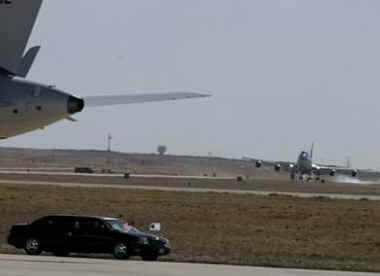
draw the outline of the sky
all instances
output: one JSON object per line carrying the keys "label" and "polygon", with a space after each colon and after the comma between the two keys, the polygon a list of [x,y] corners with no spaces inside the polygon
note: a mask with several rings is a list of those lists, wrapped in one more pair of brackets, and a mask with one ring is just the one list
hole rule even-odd
{"label": "sky", "polygon": [[380,111],[379,107],[380,93],[380,1],[306,0],[141,0],[137,1],[123,0],[102,1],[98,0],[45,0],[28,46],[43,45],[29,76],[30,80],[55,85],[59,88],[79,96],[104,95],[147,92],[190,91],[213,94],[212,98],[92,108],[74,116],[79,122],[62,121],[47,128],[2,141],[2,146],[68,149],[106,149],[107,132],[113,135],[112,150],[126,152],[156,152],[158,144],[166,145],[169,154],[206,155],[238,158],[249,156],[272,160],[295,161],[300,150],[307,149],[315,142],[315,161],[342,165],[349,156],[353,166],[361,168],[380,168]]}

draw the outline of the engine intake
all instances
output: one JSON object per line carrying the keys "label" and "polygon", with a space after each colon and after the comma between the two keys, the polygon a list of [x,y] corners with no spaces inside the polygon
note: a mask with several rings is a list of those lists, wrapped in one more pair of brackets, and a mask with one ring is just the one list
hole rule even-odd
{"label": "engine intake", "polygon": [[356,170],[352,170],[351,173],[352,177],[357,177],[358,173],[358,171]]}
{"label": "engine intake", "polygon": [[260,168],[262,165],[262,161],[261,160],[257,160],[255,163],[256,168]]}
{"label": "engine intake", "polygon": [[73,114],[82,111],[84,107],[84,100],[82,99],[71,96],[70,96],[67,103],[67,110],[69,114]]}

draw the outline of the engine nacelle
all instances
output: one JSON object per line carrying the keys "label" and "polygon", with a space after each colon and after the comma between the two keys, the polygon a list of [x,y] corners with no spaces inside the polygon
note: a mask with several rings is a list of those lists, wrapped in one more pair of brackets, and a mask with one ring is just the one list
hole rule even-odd
{"label": "engine nacelle", "polygon": [[279,164],[275,164],[274,167],[275,171],[277,171],[277,172],[281,170],[281,165]]}
{"label": "engine nacelle", "polygon": [[358,170],[352,170],[351,173],[352,177],[357,177],[358,175]]}
{"label": "engine nacelle", "polygon": [[335,176],[336,172],[336,170],[334,169],[332,169],[329,174],[331,176]]}
{"label": "engine nacelle", "polygon": [[261,160],[257,160],[255,163],[255,167],[258,168],[260,168],[262,165],[262,161]]}
{"label": "engine nacelle", "polygon": [[321,175],[320,168],[319,166],[316,166],[314,170],[314,175],[318,176],[319,177]]}

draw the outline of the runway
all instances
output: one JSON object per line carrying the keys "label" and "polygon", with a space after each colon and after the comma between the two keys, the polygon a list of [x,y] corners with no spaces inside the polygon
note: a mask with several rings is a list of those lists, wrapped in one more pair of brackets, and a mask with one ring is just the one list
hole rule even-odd
{"label": "runway", "polygon": [[78,275],[85,276],[102,275],[153,276],[191,276],[196,275],[201,276],[205,275],[210,276],[228,276],[232,275],[247,276],[312,276],[374,276],[379,274],[373,273],[361,273],[330,271],[308,270],[292,269],[272,268],[241,266],[212,265],[204,264],[169,263],[161,262],[123,261],[99,259],[71,258],[43,256],[11,255],[0,255],[0,276],[18,276],[22,275],[33,276],[67,276]]}
{"label": "runway", "polygon": [[30,181],[8,180],[0,180],[0,184],[27,185],[44,185],[66,187],[74,187],[97,188],[107,188],[130,189],[146,190],[167,191],[178,192],[201,193],[210,193],[208,192],[217,193],[244,194],[258,195],[262,195],[266,196],[271,195],[285,195],[303,198],[308,198],[323,197],[333,199],[337,199],[360,200],[364,199],[371,200],[380,200],[380,196],[376,195],[367,195],[345,194],[321,193],[290,192],[266,191],[245,190],[219,189],[202,188],[180,187],[147,186],[114,184],[101,184],[83,183],[79,183],[39,181]]}
{"label": "runway", "polygon": [[[17,170],[0,170],[0,174],[28,175],[43,175],[66,176],[71,176],[102,177],[124,177],[124,174],[118,173],[102,173],[104,174],[96,173],[80,173],[68,172],[60,171],[62,172],[52,171],[39,171]],[[221,180],[233,180],[237,177],[223,177],[203,176],[199,176],[177,175],[153,174],[130,174],[129,177],[134,178],[152,178],[175,179],[189,179],[187,180],[196,179],[203,179],[208,180],[206,179]]]}

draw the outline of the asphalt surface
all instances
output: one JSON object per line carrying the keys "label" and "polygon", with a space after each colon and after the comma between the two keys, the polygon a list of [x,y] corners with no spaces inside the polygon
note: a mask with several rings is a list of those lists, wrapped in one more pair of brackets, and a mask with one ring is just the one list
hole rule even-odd
{"label": "asphalt surface", "polygon": [[[77,176],[100,177],[124,177],[124,174],[116,173],[103,174],[95,173],[81,173],[67,172],[45,171],[30,171],[24,170],[26,171],[4,170],[0,170],[0,174],[4,174],[27,175],[43,175],[66,176]],[[233,180],[237,178],[233,177],[224,177],[202,176],[194,176],[176,175],[154,174],[130,174],[129,176],[133,178],[152,178],[175,179],[202,179],[225,180]]]}
{"label": "asphalt surface", "polygon": [[322,197],[334,199],[347,199],[360,200],[364,199],[371,200],[380,200],[380,196],[372,195],[362,195],[342,194],[320,193],[287,192],[269,191],[238,190],[224,189],[197,188],[185,187],[180,188],[178,187],[147,186],[112,184],[102,184],[80,183],[59,182],[39,181],[34,181],[4,180],[0,180],[0,184],[27,185],[45,185],[65,187],[75,187],[98,188],[108,188],[131,189],[165,191],[181,192],[202,193],[206,193],[210,192],[219,193],[244,194],[261,195],[286,195],[298,197],[303,198],[309,198]]}
{"label": "asphalt surface", "polygon": [[82,258],[39,256],[15,255],[0,255],[0,276],[18,276],[22,275],[33,276],[68,276],[76,275],[87,276],[100,275],[157,276],[191,276],[195,275],[200,276],[228,276],[232,275],[247,276],[312,276],[371,276],[380,275],[375,273],[360,273],[332,271],[306,270],[254,267],[199,264],[172,263],[158,262],[124,261],[98,259],[88,259]]}

